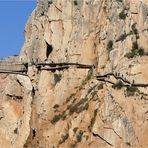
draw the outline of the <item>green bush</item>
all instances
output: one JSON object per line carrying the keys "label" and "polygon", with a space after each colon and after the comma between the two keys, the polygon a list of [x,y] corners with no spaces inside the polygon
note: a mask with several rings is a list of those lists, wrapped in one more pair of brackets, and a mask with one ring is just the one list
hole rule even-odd
{"label": "green bush", "polygon": [[59,144],[61,144],[65,142],[68,138],[69,137],[69,133],[66,133],[66,134],[62,136],[59,142]]}
{"label": "green bush", "polygon": [[90,80],[93,74],[93,69],[90,69],[88,72],[88,73],[85,80],[87,81]]}
{"label": "green bush", "polygon": [[133,42],[132,44],[132,48],[131,52],[127,53],[125,56],[125,57],[130,58],[137,57],[135,56],[140,56],[147,55],[147,53],[145,53],[143,48],[140,47],[139,49],[139,47],[137,43],[138,42]]}
{"label": "green bush", "polygon": [[75,111],[75,113],[79,113],[83,111],[88,109],[89,107],[89,105],[87,101],[88,101],[88,97],[84,97],[86,98],[82,98],[80,101],[75,104],[73,104],[69,105],[67,109],[69,109],[69,114],[72,115]]}
{"label": "green bush", "polygon": [[143,48],[140,48],[136,49],[132,49],[131,52],[127,53],[125,56],[125,57],[130,58],[137,57],[135,56],[140,56],[147,55],[144,51],[144,49]]}
{"label": "green bush", "polygon": [[135,92],[138,92],[138,88],[134,87],[130,87],[130,86],[126,88],[127,96],[133,96],[137,93]]}
{"label": "green bush", "polygon": [[117,82],[117,83],[112,85],[113,88],[116,89],[121,89],[124,85],[122,81],[121,81]]}
{"label": "green bush", "polygon": [[83,132],[81,129],[76,136],[77,140],[77,142],[81,142],[82,138]]}
{"label": "green bush", "polygon": [[75,97],[73,96],[77,95],[73,93],[66,99],[66,103],[67,103],[73,98]]}
{"label": "green bush", "polygon": [[62,76],[61,74],[56,74],[55,72],[54,77],[55,85],[57,83],[61,80]]}
{"label": "green bush", "polygon": [[138,53],[141,57],[143,55],[147,55],[144,51],[144,49],[143,48],[139,48],[138,51]]}
{"label": "green bush", "polygon": [[51,121],[52,124],[54,124],[60,120],[65,118],[65,117],[64,113],[56,115],[55,115]]}
{"label": "green bush", "polygon": [[127,15],[128,14],[124,11],[126,10],[122,10],[119,14],[119,18],[125,20],[125,19]]}
{"label": "green bush", "polygon": [[126,54],[125,57],[129,58],[133,58],[134,57],[134,53],[130,52]]}
{"label": "green bush", "polygon": [[72,105],[74,106],[70,106],[69,109],[69,113],[72,114],[77,111],[78,107],[77,105]]}

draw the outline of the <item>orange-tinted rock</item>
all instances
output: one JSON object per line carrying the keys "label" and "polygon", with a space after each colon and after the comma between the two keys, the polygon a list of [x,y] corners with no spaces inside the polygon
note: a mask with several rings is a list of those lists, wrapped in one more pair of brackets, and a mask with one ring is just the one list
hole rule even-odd
{"label": "orange-tinted rock", "polygon": [[[12,75],[0,75],[0,136],[0,145],[3,147],[56,147],[66,148],[70,147],[87,148],[95,148],[99,147],[104,148],[111,147],[120,148],[126,148],[130,147],[135,148],[146,148],[148,144],[147,140],[148,136],[148,98],[147,87],[133,87],[132,84],[148,84],[147,68],[148,59],[147,54],[148,50],[147,33],[147,24],[148,20],[147,15],[148,4],[147,0],[115,0],[111,1],[107,0],[75,0],[71,1],[61,0],[39,0],[36,8],[33,12],[26,25],[25,30],[25,42],[23,47],[19,56],[19,60],[31,62],[35,61],[44,62],[67,62],[80,63],[90,65],[94,64],[96,69],[79,69],[72,65],[67,69],[51,71],[42,70],[38,71],[36,67],[30,65],[28,69],[28,76]],[[111,81],[119,84],[115,77],[111,75],[105,78],[106,82],[97,81],[95,77],[96,73],[100,75],[111,73],[129,82],[130,87],[125,86],[120,88],[119,85],[113,85],[107,82]]]}

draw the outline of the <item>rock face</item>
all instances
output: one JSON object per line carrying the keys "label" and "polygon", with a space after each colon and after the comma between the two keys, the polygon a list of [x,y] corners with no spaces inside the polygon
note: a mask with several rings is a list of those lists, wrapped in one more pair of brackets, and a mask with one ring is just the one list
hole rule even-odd
{"label": "rock face", "polygon": [[[148,147],[148,86],[147,88],[148,80],[147,70],[148,64],[148,0],[38,0],[37,7],[33,12],[26,25],[25,32],[25,42],[19,56],[19,61],[33,63],[41,62],[62,63],[77,63],[89,65],[94,65],[96,69],[82,69],[75,66],[71,66],[67,69],[51,71],[43,70],[38,70],[35,65],[28,66],[28,76],[0,74],[0,79],[0,136],[0,147],[12,147],[19,148],[23,147],[54,148],[59,147],[68,148],[72,147],[85,148],[105,148],[109,147],[122,148],[144,148]],[[97,81],[96,75],[102,76]]]}

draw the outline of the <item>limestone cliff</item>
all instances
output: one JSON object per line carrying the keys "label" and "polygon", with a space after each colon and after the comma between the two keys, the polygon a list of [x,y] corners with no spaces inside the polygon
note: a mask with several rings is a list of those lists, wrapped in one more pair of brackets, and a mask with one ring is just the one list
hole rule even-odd
{"label": "limestone cliff", "polygon": [[[7,148],[11,147],[18,148],[24,147],[29,148],[33,147],[42,148],[69,148],[73,147],[82,148],[105,148],[109,147],[122,148],[148,148],[148,142],[148,74],[147,70],[148,64],[148,0],[38,0],[37,6],[28,21],[25,28],[25,42],[19,56],[19,62],[33,63],[28,65],[27,75],[11,74],[13,75],[4,74],[0,74],[0,106],[0,147]],[[78,64],[93,65],[90,69],[78,67],[74,65],[69,65],[65,68],[54,70],[48,70],[48,65],[43,65],[43,69],[36,66],[37,63],[74,63]]]}

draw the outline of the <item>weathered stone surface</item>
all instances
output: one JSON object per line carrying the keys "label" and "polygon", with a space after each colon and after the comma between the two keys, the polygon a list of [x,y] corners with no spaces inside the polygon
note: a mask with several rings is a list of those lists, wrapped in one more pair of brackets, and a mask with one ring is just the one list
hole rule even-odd
{"label": "weathered stone surface", "polygon": [[24,143],[25,144],[30,132],[30,125],[31,111],[32,91],[32,84],[30,83],[31,86],[28,84],[28,87],[25,86],[26,82],[27,84],[27,80],[24,76],[24,81],[23,78],[20,78],[21,76],[19,76],[18,75],[19,79],[17,79],[17,76],[11,76],[5,75],[0,77],[3,79],[1,86],[3,86],[3,89],[1,93],[0,94],[1,105],[0,110],[0,136],[1,134],[0,143],[1,147],[23,147]]}
{"label": "weathered stone surface", "polygon": [[[148,139],[148,90],[147,86],[142,85],[148,83],[147,69],[148,65],[148,19],[147,15],[148,5],[148,0],[58,0],[38,0],[37,6],[28,21],[25,28],[25,42],[19,56],[19,61],[38,62],[70,62],[90,65],[94,65],[95,69],[79,69],[75,66],[71,66],[67,69],[57,70],[53,71],[39,70],[33,65],[29,65],[27,76],[13,75],[0,75],[0,145],[3,147],[46,147],[58,147],[65,148],[74,147],[83,148],[81,147],[95,148],[99,147],[104,148],[111,147],[120,148],[144,148],[148,147],[147,137]],[[109,73],[111,74],[106,77],[101,79],[102,81],[96,80],[95,74],[103,75]],[[127,85],[122,87],[116,77],[119,77],[121,82]],[[110,81],[117,84],[109,83]],[[133,85],[138,84],[138,87]]]}

